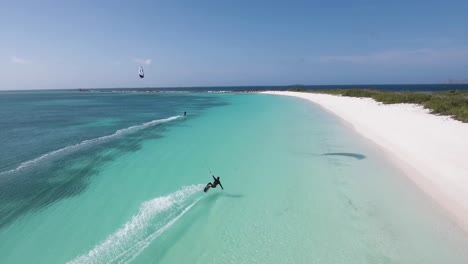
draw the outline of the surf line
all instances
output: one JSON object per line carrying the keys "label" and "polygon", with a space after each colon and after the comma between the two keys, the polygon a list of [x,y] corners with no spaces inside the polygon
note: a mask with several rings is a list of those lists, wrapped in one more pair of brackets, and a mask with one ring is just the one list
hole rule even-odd
{"label": "surf line", "polygon": [[61,148],[44,154],[36,158],[26,161],[22,163],[17,167],[8,171],[0,172],[0,176],[6,174],[8,174],[22,170],[31,166],[39,162],[56,156],[63,153],[69,153],[77,150],[83,147],[98,143],[102,143],[120,136],[128,134],[142,129],[148,127],[176,120],[183,117],[179,115],[163,119],[158,119],[154,120],[138,125],[132,126],[122,129],[120,129],[113,133],[113,134],[91,139],[85,140],[79,143]]}

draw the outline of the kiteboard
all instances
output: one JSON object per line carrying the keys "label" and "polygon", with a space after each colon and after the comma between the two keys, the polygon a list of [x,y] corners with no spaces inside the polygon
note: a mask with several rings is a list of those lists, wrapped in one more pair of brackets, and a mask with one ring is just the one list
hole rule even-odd
{"label": "kiteboard", "polygon": [[209,183],[205,186],[204,191],[206,193],[208,191],[211,186],[211,184]]}

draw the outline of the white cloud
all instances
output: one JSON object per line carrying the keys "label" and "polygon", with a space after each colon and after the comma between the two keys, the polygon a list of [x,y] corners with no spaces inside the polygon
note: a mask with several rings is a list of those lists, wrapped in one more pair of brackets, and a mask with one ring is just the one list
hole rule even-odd
{"label": "white cloud", "polygon": [[150,65],[152,61],[152,60],[148,58],[149,59],[146,59],[134,58],[133,61],[139,64],[141,64]]}
{"label": "white cloud", "polygon": [[344,62],[358,64],[371,64],[369,63],[380,64],[400,63],[409,64],[429,64],[436,63],[459,62],[468,59],[468,47],[458,47],[460,48],[444,49],[432,49],[426,48],[410,50],[391,50],[361,55],[349,55],[327,56],[322,56],[318,59],[322,62]]}
{"label": "white cloud", "polygon": [[11,58],[11,62],[17,64],[30,64],[33,63],[29,60],[21,58],[14,56]]}

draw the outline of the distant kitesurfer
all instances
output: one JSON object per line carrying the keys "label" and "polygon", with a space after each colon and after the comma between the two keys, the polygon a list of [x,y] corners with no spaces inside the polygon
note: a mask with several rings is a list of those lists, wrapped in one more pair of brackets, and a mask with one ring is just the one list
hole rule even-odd
{"label": "distant kitesurfer", "polygon": [[213,183],[209,182],[204,189],[204,192],[206,192],[211,188],[216,188],[218,184],[224,191],[224,189],[220,181],[220,177],[215,177],[213,174],[212,176],[214,180]]}
{"label": "distant kitesurfer", "polygon": [[184,112],[184,116],[186,116],[186,112]]}

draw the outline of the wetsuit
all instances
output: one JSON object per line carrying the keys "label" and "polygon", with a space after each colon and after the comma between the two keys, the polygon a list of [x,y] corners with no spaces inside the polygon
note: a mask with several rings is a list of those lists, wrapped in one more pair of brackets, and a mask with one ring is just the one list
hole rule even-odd
{"label": "wetsuit", "polygon": [[214,179],[213,183],[209,182],[206,186],[204,190],[204,192],[207,192],[209,188],[216,188],[218,184],[223,189],[224,189],[221,183],[220,182],[219,177],[217,177],[217,178],[212,175],[213,179]]}

